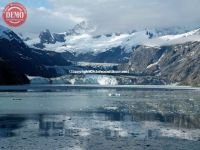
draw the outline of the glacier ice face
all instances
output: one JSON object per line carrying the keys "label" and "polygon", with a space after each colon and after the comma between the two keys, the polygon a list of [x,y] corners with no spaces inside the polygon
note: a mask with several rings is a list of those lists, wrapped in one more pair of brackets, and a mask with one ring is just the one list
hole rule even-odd
{"label": "glacier ice face", "polygon": [[97,79],[97,83],[98,81],[99,85],[117,85],[118,83],[115,77],[109,76],[98,76]]}
{"label": "glacier ice face", "polygon": [[117,80],[114,76],[104,75],[88,75],[78,76],[74,76],[66,75],[68,76],[63,76],[55,78],[50,78],[36,77],[28,76],[28,77],[31,82],[31,84],[71,84],[75,85],[80,84],[87,84],[104,85],[118,85],[118,81]]}
{"label": "glacier ice face", "polygon": [[112,76],[102,75],[86,75],[86,76],[79,78],[74,78],[70,80],[71,84],[89,84],[104,85],[118,85],[117,79],[116,78]]}

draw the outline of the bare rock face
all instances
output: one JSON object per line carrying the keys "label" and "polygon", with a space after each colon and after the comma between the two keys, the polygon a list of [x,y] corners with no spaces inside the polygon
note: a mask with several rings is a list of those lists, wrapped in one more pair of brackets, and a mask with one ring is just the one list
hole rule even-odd
{"label": "bare rock face", "polygon": [[59,33],[61,34],[55,33],[52,34],[47,28],[46,30],[41,32],[39,36],[40,40],[40,44],[46,44],[44,43],[49,44],[55,44],[57,42],[65,42],[65,34]]}
{"label": "bare rock face", "polygon": [[126,67],[131,73],[161,77],[166,78],[170,83],[174,83],[177,82],[181,84],[192,85],[200,85],[200,42],[190,42],[188,43],[175,45],[171,46],[153,47],[140,46],[134,50],[127,66]]}
{"label": "bare rock face", "polygon": [[[163,52],[164,51],[160,48],[149,47],[143,46],[139,46],[139,47],[135,49],[129,61],[130,67],[129,65],[129,69],[131,72],[138,73],[145,73],[149,70],[147,69],[151,70],[150,68],[151,68],[157,65],[154,65],[151,67],[148,65],[152,64],[158,61],[161,56],[162,56]],[[149,69],[148,66],[150,67]],[[152,71],[151,73],[153,73]]]}
{"label": "bare rock face", "polygon": [[51,43],[55,43],[56,42],[54,38],[48,29],[44,30],[46,31],[41,32],[39,36],[41,44],[42,43],[47,43],[47,44]]}

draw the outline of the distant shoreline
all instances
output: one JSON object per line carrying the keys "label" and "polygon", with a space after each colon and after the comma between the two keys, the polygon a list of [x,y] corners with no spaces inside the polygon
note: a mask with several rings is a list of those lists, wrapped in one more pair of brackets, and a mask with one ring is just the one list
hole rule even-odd
{"label": "distant shoreline", "polygon": [[8,85],[2,86],[0,86],[0,92],[19,91],[24,91],[28,92],[35,91],[63,91],[71,89],[117,89],[136,90],[200,90],[200,87],[185,86],[169,85],[112,85],[79,85],[61,84],[32,84],[28,85],[12,85],[6,86]]}

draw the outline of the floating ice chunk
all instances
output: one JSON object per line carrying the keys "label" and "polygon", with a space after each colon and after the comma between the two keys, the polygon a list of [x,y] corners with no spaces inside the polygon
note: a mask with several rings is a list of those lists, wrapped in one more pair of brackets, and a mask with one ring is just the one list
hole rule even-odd
{"label": "floating ice chunk", "polygon": [[117,107],[105,107],[105,109],[110,110],[117,110],[119,108]]}
{"label": "floating ice chunk", "polygon": [[107,95],[111,97],[111,96],[115,97],[113,96],[118,96],[118,97],[122,95],[119,93],[110,93]]}

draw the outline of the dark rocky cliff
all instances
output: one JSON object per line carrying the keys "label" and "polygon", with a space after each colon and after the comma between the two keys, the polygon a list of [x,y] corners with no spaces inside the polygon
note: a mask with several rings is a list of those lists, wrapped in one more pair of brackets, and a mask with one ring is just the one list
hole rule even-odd
{"label": "dark rocky cliff", "polygon": [[169,83],[176,83],[187,85],[192,85],[199,86],[200,84],[200,42],[190,42],[188,43],[180,44],[171,46],[153,47],[140,46],[134,50],[128,64],[124,66],[127,69],[132,73],[147,75],[155,76],[165,78],[167,79]]}
{"label": "dark rocky cliff", "polygon": [[26,76],[26,75],[18,71],[17,68],[13,67],[12,66],[12,65],[5,61],[1,60],[0,61],[0,85],[7,85],[22,84],[29,84],[29,80]]}

